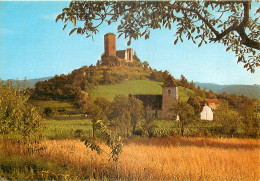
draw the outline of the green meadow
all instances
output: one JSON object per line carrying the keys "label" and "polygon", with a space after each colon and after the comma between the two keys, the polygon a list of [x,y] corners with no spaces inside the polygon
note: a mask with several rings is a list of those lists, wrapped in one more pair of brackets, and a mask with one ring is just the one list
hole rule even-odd
{"label": "green meadow", "polygon": [[[112,101],[115,96],[120,94],[124,95],[135,94],[142,94],[161,95],[162,93],[162,87],[163,83],[149,80],[128,80],[120,84],[110,85],[101,85],[97,86],[93,89],[91,93],[94,97],[94,98],[99,97],[105,97],[109,100]],[[194,94],[194,91],[191,90],[180,86],[178,88],[179,99],[182,100],[187,101],[190,95]]]}

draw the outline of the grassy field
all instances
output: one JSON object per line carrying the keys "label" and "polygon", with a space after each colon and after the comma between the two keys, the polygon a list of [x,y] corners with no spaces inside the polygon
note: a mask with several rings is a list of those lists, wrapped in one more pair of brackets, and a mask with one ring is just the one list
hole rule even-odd
{"label": "grassy field", "polygon": [[61,108],[63,108],[67,111],[72,112],[76,112],[78,111],[76,106],[70,102],[55,101],[51,101],[35,100],[29,100],[29,103],[36,107],[42,112],[45,109],[43,108],[49,107],[53,108],[57,110]]}
{"label": "grassy field", "polygon": [[[97,97],[105,97],[111,101],[112,101],[115,96],[121,94],[125,95],[134,94],[150,94],[154,95],[158,94],[158,95],[162,94],[162,82],[158,82],[147,80],[130,80],[128,81],[124,81],[123,83],[114,85],[100,85],[96,87],[92,90],[91,94],[96,98]],[[195,93],[191,90],[183,87],[178,86],[179,95],[179,99],[184,101],[188,100],[189,96]]]}
{"label": "grassy field", "polygon": [[46,118],[43,122],[43,124],[46,128],[45,133],[45,137],[48,139],[67,139],[74,138],[81,135],[77,135],[77,131],[81,130],[82,134],[86,134],[91,135],[92,133],[92,122],[88,119],[83,119],[85,118],[79,119],[73,119],[73,117],[72,117],[69,119],[64,118],[63,120],[47,119]]}
{"label": "grassy field", "polygon": [[[0,142],[0,148],[5,151],[0,154],[2,159],[1,164],[0,177],[10,179],[60,179],[64,180],[71,179],[79,180],[88,179],[107,180],[111,179],[132,180],[259,180],[259,141],[250,139],[218,139],[190,138],[171,137],[167,138],[140,138],[125,140],[124,148],[119,160],[118,171],[112,161],[108,161],[108,155],[105,153],[98,155],[93,151],[86,148],[82,142],[75,140],[47,140],[41,143],[46,149],[34,154],[33,159],[26,158],[26,149],[5,142]],[[13,165],[14,170],[8,169],[10,165]],[[109,153],[108,149],[104,147],[105,151]],[[16,155],[15,159],[12,155]]]}
{"label": "grassy field", "polygon": [[[52,139],[50,140],[57,139],[59,140],[64,139],[73,139],[77,138],[81,135],[85,134],[92,135],[92,124],[91,120],[81,116],[72,116],[62,115],[64,116],[59,116],[48,119],[44,119],[42,123],[45,128],[44,134],[46,139]],[[185,136],[196,136],[215,137],[219,137],[219,135],[215,133],[213,134],[209,131],[215,128],[214,122],[203,121],[199,121],[194,124],[189,125],[185,128],[184,133]],[[180,129],[178,121],[168,120],[155,120],[154,136],[159,137],[163,137],[171,135],[180,135]],[[143,130],[142,126],[144,119],[137,124],[136,130]],[[98,137],[100,133],[99,130],[96,130],[96,134]],[[242,134],[241,129],[238,134]],[[221,135],[224,137],[229,137],[226,135]],[[140,136],[135,136],[138,137]]]}
{"label": "grassy field", "polygon": [[[75,133],[80,130],[82,134],[92,135],[92,121],[83,117],[75,116],[68,117],[70,116],[58,116],[60,117],[56,117],[56,119],[52,118],[43,120],[42,124],[44,125],[45,129],[45,130],[44,134],[46,139],[73,139],[78,137],[76,136],[80,136]],[[157,120],[156,122],[155,120],[156,126],[155,130],[168,130],[166,131],[172,130],[175,132],[177,132],[179,128],[178,129],[178,124],[176,121],[166,120]],[[139,123],[138,127],[141,127],[141,123]],[[97,129],[97,134],[98,136],[99,132]]]}

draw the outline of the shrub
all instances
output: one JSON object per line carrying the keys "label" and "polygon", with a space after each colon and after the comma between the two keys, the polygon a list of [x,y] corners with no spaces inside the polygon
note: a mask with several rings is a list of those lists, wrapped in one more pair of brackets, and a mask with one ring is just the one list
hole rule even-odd
{"label": "shrub", "polygon": [[40,114],[36,110],[34,107],[27,102],[29,96],[26,95],[26,88],[25,86],[22,92],[18,81],[17,82],[16,88],[11,81],[6,85],[0,82],[0,121],[1,119],[0,126],[0,135],[1,135],[7,138],[15,138],[18,143],[23,143],[27,144],[28,151],[33,151],[34,149],[33,144],[37,143],[42,136],[42,130]]}

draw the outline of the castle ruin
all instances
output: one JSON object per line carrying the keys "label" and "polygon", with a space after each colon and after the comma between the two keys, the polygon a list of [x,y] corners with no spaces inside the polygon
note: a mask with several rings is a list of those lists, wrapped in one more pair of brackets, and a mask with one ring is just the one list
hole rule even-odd
{"label": "castle ruin", "polygon": [[125,50],[116,50],[116,35],[113,33],[108,33],[104,35],[104,53],[102,56],[102,60],[103,64],[107,64],[106,65],[110,64],[110,58],[112,57],[116,57],[119,61],[132,62],[133,62],[133,49],[131,48],[129,48]]}

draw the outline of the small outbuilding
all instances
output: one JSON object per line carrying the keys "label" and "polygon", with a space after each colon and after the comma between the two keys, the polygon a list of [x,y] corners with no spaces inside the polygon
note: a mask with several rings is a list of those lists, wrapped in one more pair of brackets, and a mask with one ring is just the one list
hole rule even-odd
{"label": "small outbuilding", "polygon": [[204,120],[213,121],[213,112],[211,108],[212,107],[210,107],[206,105],[203,107],[203,109],[200,115],[201,116],[201,120]]}
{"label": "small outbuilding", "polygon": [[218,99],[205,99],[205,105],[209,106],[212,110],[218,109],[216,108],[219,106],[220,102]]}

